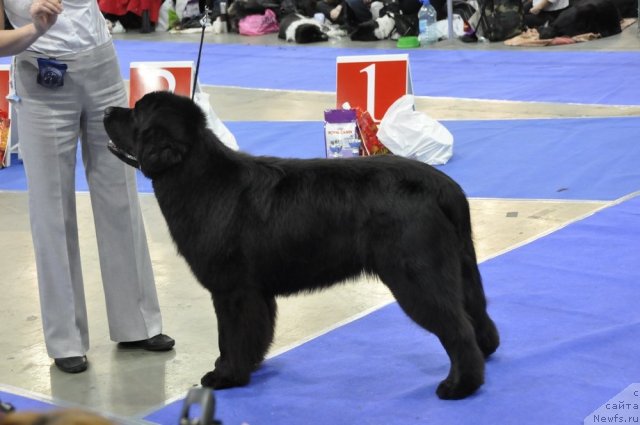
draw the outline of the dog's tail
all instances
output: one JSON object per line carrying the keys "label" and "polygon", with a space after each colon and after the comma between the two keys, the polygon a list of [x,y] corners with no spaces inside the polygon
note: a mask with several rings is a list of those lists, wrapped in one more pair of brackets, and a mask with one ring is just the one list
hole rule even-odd
{"label": "dog's tail", "polygon": [[[465,247],[465,250],[469,248],[467,244],[472,243],[472,231],[469,202],[462,188],[456,183],[451,180],[451,184],[456,185],[455,190],[450,190],[451,188],[442,189],[438,194],[437,199],[441,210],[455,229],[457,236]],[[475,258],[475,250],[474,255]]]}
{"label": "dog's tail", "polygon": [[456,186],[454,191],[451,187],[441,190],[437,198],[441,209],[453,226],[460,242],[459,258],[461,283],[464,299],[465,309],[474,327],[478,344],[486,358],[495,351],[500,343],[499,334],[494,323],[487,313],[487,301],[483,286],[483,280],[479,269],[473,240],[470,209],[468,200],[463,190],[456,183],[452,182]]}
{"label": "dog's tail", "polygon": [[[459,241],[460,250],[459,256],[465,301],[468,311],[474,312],[472,316],[477,332],[481,331],[483,321],[479,318],[486,316],[486,298],[484,292],[482,278],[478,266],[477,257],[473,240],[470,209],[468,200],[463,190],[454,182],[457,190],[443,190],[439,193],[438,200],[441,209],[453,226]],[[488,351],[493,352],[494,348]]]}
{"label": "dog's tail", "polygon": [[450,183],[456,186],[452,191],[450,187],[440,191],[437,198],[441,210],[453,227],[459,242],[460,251],[458,253],[464,281],[471,281],[472,293],[475,298],[477,290],[482,292],[482,280],[477,265],[477,257],[474,244],[469,203],[467,198],[461,187],[456,183],[452,181]]}

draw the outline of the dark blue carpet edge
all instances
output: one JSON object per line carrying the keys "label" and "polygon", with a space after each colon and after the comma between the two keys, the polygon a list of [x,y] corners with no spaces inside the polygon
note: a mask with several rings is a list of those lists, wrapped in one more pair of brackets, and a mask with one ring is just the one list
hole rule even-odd
{"label": "dark blue carpet edge", "polygon": [[42,412],[56,409],[60,407],[55,401],[46,399],[44,396],[28,393],[22,390],[8,387],[0,384],[0,401],[13,405],[16,409],[16,411],[35,411]]}

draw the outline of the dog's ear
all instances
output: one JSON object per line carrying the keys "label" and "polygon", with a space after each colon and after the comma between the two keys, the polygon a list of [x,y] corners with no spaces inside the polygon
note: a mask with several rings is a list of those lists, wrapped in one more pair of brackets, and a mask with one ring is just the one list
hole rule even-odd
{"label": "dog's ear", "polygon": [[154,177],[165,170],[183,161],[196,142],[203,137],[203,133],[207,127],[207,118],[201,108],[189,98],[164,91],[158,91],[147,94],[136,103],[134,110],[136,125],[135,139],[136,151],[136,156],[142,172],[149,177]]}
{"label": "dog's ear", "polygon": [[179,137],[175,137],[167,128],[161,126],[144,129],[140,132],[138,143],[139,150],[137,156],[141,171],[148,177],[153,177],[158,175],[169,168],[182,162],[188,150],[188,144]]}

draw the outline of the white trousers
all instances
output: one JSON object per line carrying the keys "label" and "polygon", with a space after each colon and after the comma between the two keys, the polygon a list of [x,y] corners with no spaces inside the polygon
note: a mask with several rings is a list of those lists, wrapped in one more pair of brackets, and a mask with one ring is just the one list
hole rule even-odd
{"label": "white trousers", "polygon": [[89,349],[88,327],[79,248],[76,208],[75,185],[76,154],[79,139],[82,147],[82,155],[95,223],[100,265],[107,310],[110,335],[113,341],[129,341],[149,338],[162,332],[161,317],[137,191],[135,172],[115,157],[107,148],[108,137],[103,126],[103,111],[108,106],[127,106],[127,97],[113,45],[108,43],[85,52],[56,58],[68,66],[63,88],[46,88],[36,84],[38,54],[25,51],[15,58],[15,89],[19,99],[16,104],[20,149],[24,162],[28,183],[30,218],[36,261],[44,335],[49,357],[56,358],[84,355]]}

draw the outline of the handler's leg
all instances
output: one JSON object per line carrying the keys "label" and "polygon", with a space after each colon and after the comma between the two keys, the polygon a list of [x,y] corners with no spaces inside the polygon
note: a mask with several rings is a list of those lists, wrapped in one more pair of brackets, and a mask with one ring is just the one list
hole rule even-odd
{"label": "handler's leg", "polygon": [[103,283],[111,338],[117,342],[145,340],[162,332],[162,322],[143,221],[138,198],[134,169],[124,164],[108,151],[107,144],[108,140],[103,123],[104,109],[109,106],[124,106],[127,100],[112,44],[95,48],[91,53],[91,58],[80,62],[87,65],[82,71],[86,89],[82,121],[82,149],[95,223]]}
{"label": "handler's leg", "polygon": [[37,63],[25,53],[16,58],[16,93],[23,98],[16,105],[18,116],[18,131],[20,135],[20,149],[24,162],[29,190],[29,209],[38,278],[40,301],[45,341],[49,357],[56,358],[83,356],[89,348],[88,328],[78,241],[75,195],[75,169],[79,114],[75,110],[73,99],[73,88],[70,84],[58,92],[36,85]]}

